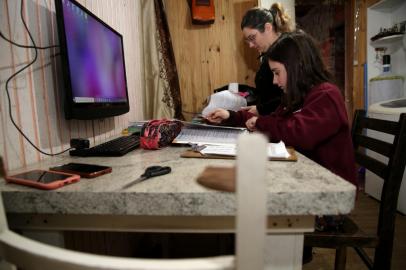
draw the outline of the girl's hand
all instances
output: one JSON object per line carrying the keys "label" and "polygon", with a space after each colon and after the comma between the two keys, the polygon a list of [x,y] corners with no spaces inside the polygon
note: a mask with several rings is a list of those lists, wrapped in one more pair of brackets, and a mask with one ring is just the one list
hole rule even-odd
{"label": "girl's hand", "polygon": [[255,131],[256,129],[256,122],[258,118],[258,117],[255,116],[253,117],[248,120],[247,120],[245,124],[247,128],[251,131]]}
{"label": "girl's hand", "polygon": [[228,119],[230,117],[230,113],[226,110],[222,109],[217,109],[207,115],[206,118],[209,122],[219,124],[224,120]]}
{"label": "girl's hand", "polygon": [[257,107],[255,105],[251,105],[253,106],[241,107],[241,110],[243,110],[253,114],[257,116],[259,115],[258,110],[257,112]]}

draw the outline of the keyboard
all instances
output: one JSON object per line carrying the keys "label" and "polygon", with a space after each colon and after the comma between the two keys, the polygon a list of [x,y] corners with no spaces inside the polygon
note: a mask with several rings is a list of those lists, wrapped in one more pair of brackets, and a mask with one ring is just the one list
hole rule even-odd
{"label": "keyboard", "polygon": [[130,135],[128,136],[122,136],[114,139],[93,147],[89,148],[72,150],[69,152],[71,156],[79,156],[83,157],[96,156],[122,156],[131,151],[139,147],[140,141],[140,135]]}

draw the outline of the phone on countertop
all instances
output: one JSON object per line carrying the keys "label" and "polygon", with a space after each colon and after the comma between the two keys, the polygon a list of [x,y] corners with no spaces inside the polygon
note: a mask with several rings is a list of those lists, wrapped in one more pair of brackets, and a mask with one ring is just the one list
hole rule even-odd
{"label": "phone on countertop", "polygon": [[108,166],[97,165],[80,163],[70,163],[66,164],[49,168],[49,170],[54,171],[63,172],[80,175],[81,177],[88,178],[92,178],[105,174],[112,172],[112,168]]}
{"label": "phone on countertop", "polygon": [[43,170],[33,170],[13,175],[4,177],[8,183],[13,183],[32,187],[47,190],[56,189],[69,184],[76,182],[80,180],[80,176],[78,175],[60,172],[49,171]]}

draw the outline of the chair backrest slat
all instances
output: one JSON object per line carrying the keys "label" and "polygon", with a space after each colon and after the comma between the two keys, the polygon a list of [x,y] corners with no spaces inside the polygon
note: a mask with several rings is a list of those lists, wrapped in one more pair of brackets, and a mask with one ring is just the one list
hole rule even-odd
{"label": "chair backrest slat", "polygon": [[391,143],[389,143],[369,137],[368,137],[364,135],[356,134],[354,139],[356,144],[359,146],[367,148],[373,151],[383,155],[387,157],[391,156],[393,152],[393,148]]}
{"label": "chair backrest slat", "polygon": [[[375,252],[373,269],[389,269],[392,253],[396,212],[399,193],[402,180],[406,164],[406,113],[401,114],[398,122],[370,118],[366,117],[366,113],[362,110],[356,111],[353,123],[352,135],[355,152],[355,158],[357,163],[381,177],[384,181],[381,198],[379,213],[377,233],[379,240],[378,245]],[[374,135],[368,132],[366,134],[363,129],[370,129],[389,134],[394,135],[394,139],[392,143],[385,142],[369,137]],[[389,158],[387,165],[376,159],[370,156],[370,152],[365,152],[361,147],[368,149],[386,156]]]}
{"label": "chair backrest slat", "polygon": [[237,201],[237,205],[236,228],[238,232],[236,240],[237,269],[245,269],[260,270],[264,269],[265,257],[266,235],[267,213],[267,183],[266,178],[267,150],[267,139],[261,134],[243,134],[239,136],[237,152],[237,181],[236,185]]}
{"label": "chair backrest slat", "polygon": [[356,150],[355,153],[355,159],[358,164],[366,168],[374,173],[383,179],[385,179],[386,178],[388,169],[387,170],[387,165],[375,159],[370,157],[360,150]]}
{"label": "chair backrest slat", "polygon": [[385,133],[394,135],[398,133],[399,127],[398,122],[389,121],[380,119],[370,118],[366,118],[365,116],[360,118],[360,126],[363,128],[370,129],[378,131]]}

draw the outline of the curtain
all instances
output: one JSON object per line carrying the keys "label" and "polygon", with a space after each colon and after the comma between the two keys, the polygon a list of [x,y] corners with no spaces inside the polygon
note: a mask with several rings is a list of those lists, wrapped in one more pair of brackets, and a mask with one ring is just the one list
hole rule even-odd
{"label": "curtain", "polygon": [[145,84],[144,107],[145,119],[175,118],[183,120],[182,109],[182,105],[178,75],[166,16],[162,0],[143,0],[141,5],[142,11],[143,50],[144,70],[143,75]]}

